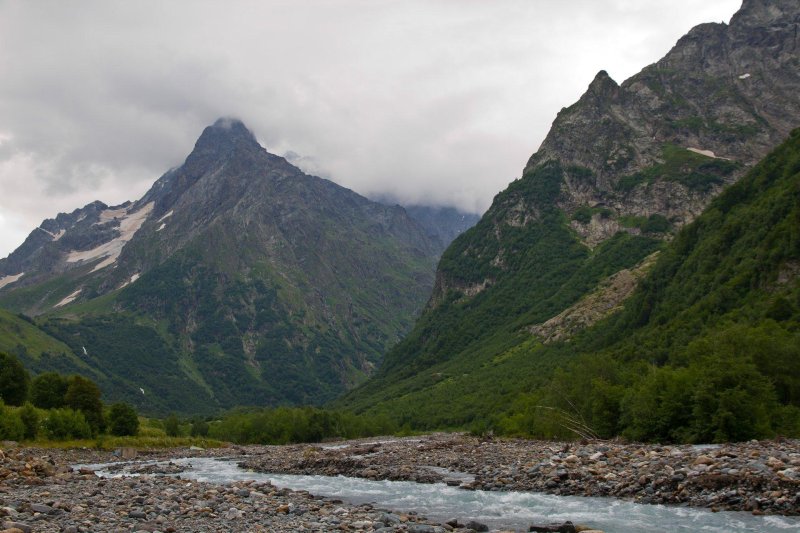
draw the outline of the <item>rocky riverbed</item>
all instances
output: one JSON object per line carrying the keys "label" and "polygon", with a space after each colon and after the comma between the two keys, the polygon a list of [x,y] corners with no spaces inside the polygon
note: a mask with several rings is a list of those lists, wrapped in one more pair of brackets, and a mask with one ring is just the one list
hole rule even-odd
{"label": "rocky riverbed", "polygon": [[483,439],[461,434],[435,434],[424,437],[401,439],[370,439],[330,445],[303,445],[276,447],[261,447],[241,462],[242,466],[258,471],[302,474],[341,475],[375,479],[406,480],[426,483],[443,482],[468,490],[537,491],[560,495],[609,496],[645,503],[678,504],[722,510],[748,511],[757,514],[800,515],[800,440],[755,441],[717,446],[664,446],[607,442],[563,443],[522,440]]}
{"label": "rocky riverbed", "polygon": [[[340,500],[316,496],[307,492],[278,488],[268,482],[240,481],[227,484],[216,484],[181,478],[180,474],[191,468],[168,461],[156,463],[152,461],[179,456],[184,457],[217,456],[254,453],[272,453],[289,447],[231,447],[209,450],[194,449],[142,450],[135,461],[127,461],[114,454],[87,449],[71,450],[52,450],[21,448],[12,445],[0,450],[0,533],[58,532],[63,533],[114,532],[130,531],[135,532],[313,532],[346,531],[352,532],[463,533],[489,531],[488,527],[479,522],[454,518],[443,522],[432,521],[412,511],[400,512],[377,508],[370,504],[352,505]],[[566,522],[557,524],[532,525],[529,531],[603,533],[587,527]],[[91,467],[72,467],[76,463],[105,463],[104,471],[121,477],[99,477]]]}
{"label": "rocky riverbed", "polygon": [[[537,491],[563,495],[612,496],[647,503],[681,504],[723,510],[745,510],[755,514],[800,515],[800,441],[762,441],[710,447],[642,445],[605,442],[563,443],[516,440],[482,439],[461,434],[436,434],[411,438],[370,439],[314,445],[228,447],[219,449],[138,450],[137,462],[121,471],[114,464],[107,470],[126,474],[116,478],[99,478],[90,468],[74,469],[70,465],[93,463],[123,463],[118,456],[93,450],[46,450],[6,446],[0,453],[0,531],[16,532],[195,531],[398,531],[425,533],[484,530],[481,524],[457,519],[437,522],[416,514],[351,504],[298,491],[278,488],[264,481],[240,481],[223,485],[181,478],[186,464],[171,463],[168,459],[191,456],[238,457],[240,466],[263,472],[297,474],[334,475],[428,483],[441,482],[466,490],[505,491]],[[531,531],[578,531],[586,528],[560,524]],[[141,460],[167,460],[157,465]]]}
{"label": "rocky riverbed", "polygon": [[[166,476],[175,473],[174,469],[149,466],[146,474],[134,477],[100,478],[89,468],[73,469],[63,460],[115,460],[112,455],[89,451],[62,452],[57,450],[6,449],[0,453],[0,530],[4,533],[57,532],[71,533],[86,532],[217,532],[221,531],[254,532],[372,531],[384,532],[405,531],[411,533],[445,533],[456,530],[467,531],[468,525],[475,531],[484,530],[480,524],[463,524],[455,520],[442,524],[429,521],[412,513],[398,513],[374,508],[368,504],[356,506],[298,491],[277,488],[267,482],[240,482],[224,485],[212,484]],[[184,455],[186,450],[171,450]]]}

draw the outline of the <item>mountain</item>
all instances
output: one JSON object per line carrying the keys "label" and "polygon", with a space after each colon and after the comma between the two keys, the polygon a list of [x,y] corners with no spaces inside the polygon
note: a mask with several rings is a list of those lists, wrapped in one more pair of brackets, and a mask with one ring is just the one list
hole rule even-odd
{"label": "mountain", "polygon": [[[455,207],[436,205],[407,204],[398,200],[395,196],[388,194],[372,195],[370,199],[383,204],[392,206],[401,205],[413,220],[419,224],[431,238],[440,243],[442,251],[459,235],[476,224],[480,218],[478,214],[462,211]],[[293,151],[289,151],[284,154],[286,160],[307,172],[313,172],[317,175],[327,177],[329,173],[320,167],[314,158],[301,155]]]}
{"label": "mountain", "polygon": [[[99,202],[45,221],[8,257],[0,261],[0,307],[38,317],[35,322],[47,333],[70,347],[59,369],[87,373],[98,382],[109,399],[124,399],[149,412],[198,412],[245,404],[317,403],[328,400],[364,379],[376,366],[387,348],[405,334],[429,294],[441,245],[417,225],[401,207],[379,204],[326,180],[305,174],[282,158],[267,152],[240,120],[222,119],[205,129],[184,164],[165,173],[140,200],[112,207]],[[31,356],[22,360],[27,366],[39,368]]]}
{"label": "mountain", "polygon": [[662,59],[619,85],[601,70],[578,102],[559,112],[546,139],[526,164],[521,177],[499,194],[477,225],[457,238],[440,259],[432,299],[410,334],[389,353],[375,377],[343,398],[338,404],[359,410],[382,410],[399,413],[402,419],[423,427],[460,426],[505,410],[521,395],[545,384],[554,370],[575,357],[569,339],[621,309],[657,259],[660,249],[707,207],[723,188],[738,180],[800,123],[800,49],[797,36],[800,23],[800,4],[793,0],[746,0],[728,24],[703,24],[694,28]]}
{"label": "mountain", "polygon": [[480,218],[478,214],[464,212],[454,207],[417,205],[407,205],[403,207],[412,219],[416,221],[426,232],[430,238],[434,239],[441,243],[443,251],[461,234],[476,224]]}

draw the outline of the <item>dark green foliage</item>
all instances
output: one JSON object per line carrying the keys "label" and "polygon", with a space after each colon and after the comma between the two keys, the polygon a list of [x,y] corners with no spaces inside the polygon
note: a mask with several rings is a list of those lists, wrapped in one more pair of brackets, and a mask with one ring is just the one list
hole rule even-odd
{"label": "dark green foliage", "polygon": [[613,214],[611,210],[607,208],[590,207],[586,206],[581,206],[573,212],[572,219],[584,224],[588,224],[593,216],[593,215],[598,214],[603,218],[609,218]]}
{"label": "dark green foliage", "polygon": [[644,233],[664,233],[670,230],[672,224],[662,215],[658,214],[654,214],[648,217],[630,216],[623,216],[619,218],[620,224],[625,227],[633,227],[638,228]]}
{"label": "dark green foliage", "polygon": [[48,438],[55,440],[80,439],[90,438],[93,434],[93,429],[81,411],[78,411],[68,408],[49,410],[42,424]]}
{"label": "dark green foliage", "polygon": [[35,439],[39,429],[40,418],[36,409],[30,402],[26,402],[18,411],[19,416],[24,426],[24,438],[30,440]]}
{"label": "dark green foliage", "polygon": [[43,409],[47,409],[64,407],[65,403],[65,397],[68,386],[68,381],[66,377],[54,372],[47,372],[34,377],[31,383],[30,392],[30,399],[34,406]]}
{"label": "dark green foliage", "polygon": [[[86,374],[114,399],[128,403],[139,409],[148,408],[154,412],[167,412],[171,409],[189,410],[198,404],[209,403],[209,392],[187,377],[179,363],[180,353],[155,328],[137,324],[132,316],[119,313],[111,316],[88,317],[78,322],[56,319],[49,320],[41,325],[48,333],[69,345],[73,352],[80,355],[80,365],[73,364],[61,371],[85,373],[90,368],[92,373]],[[142,395],[140,388],[151,391],[150,395]],[[151,392],[162,391],[156,395]]]}
{"label": "dark green foliage", "polygon": [[166,435],[172,437],[176,437],[180,435],[180,422],[177,416],[171,413],[164,421],[164,428]]}
{"label": "dark green foliage", "polygon": [[777,296],[766,311],[766,317],[778,321],[784,321],[789,320],[796,314],[796,309],[788,299],[782,296]]}
{"label": "dark green foliage", "polygon": [[22,405],[27,398],[30,381],[30,377],[20,361],[15,356],[0,352],[0,398],[5,404],[17,406]]}
{"label": "dark green foliage", "polygon": [[139,421],[136,411],[130,405],[123,403],[115,403],[110,407],[108,415],[108,429],[111,434],[117,436],[133,436],[138,433]]}
{"label": "dark green foliage", "polygon": [[105,427],[105,423],[103,415],[103,406],[101,400],[101,394],[100,390],[96,384],[90,380],[80,376],[75,375],[70,377],[66,394],[65,395],[65,405],[74,410],[81,412],[91,427],[94,433],[102,432]]}
{"label": "dark green foliage", "polygon": [[204,420],[200,419],[192,422],[190,433],[191,437],[207,437],[209,433],[209,424]]}
{"label": "dark green foliage", "polygon": [[689,350],[695,353],[688,367],[668,367],[657,368],[637,381],[627,393],[623,405],[622,421],[625,435],[636,440],[652,440],[664,442],[716,442],[737,441],[774,436],[775,429],[784,429],[773,424],[782,411],[776,399],[775,390],[770,381],[758,368],[749,353],[730,351],[727,346],[711,345],[704,338]]}
{"label": "dark green foliage", "polygon": [[257,443],[262,444],[282,444],[308,442],[320,442],[325,439],[342,438],[354,438],[393,434],[398,431],[398,426],[385,416],[360,416],[345,412],[331,411],[309,407],[297,408],[281,407],[248,412],[244,411],[229,413],[220,421],[211,424],[209,434],[213,438],[243,444]]}
{"label": "dark green foliage", "polygon": [[[735,185],[718,197],[704,214],[677,235],[620,315],[590,330],[573,342],[572,350],[588,353],[565,373],[572,379],[562,381],[561,389],[578,411],[572,413],[592,427],[602,428],[610,419],[592,412],[589,404],[604,390],[596,380],[614,368],[618,369],[609,383],[625,391],[616,404],[618,431],[633,439],[672,442],[705,442],[764,438],[779,434],[796,435],[800,432],[800,322],[795,303],[800,293],[797,276],[791,274],[800,257],[800,169],[795,163],[800,153],[800,132],[794,132],[791,139]],[[605,357],[604,374],[594,371],[595,382],[579,379],[587,367],[586,360]],[[540,396],[543,405],[564,409],[564,403],[551,396]],[[546,434],[546,428],[530,425],[530,434]],[[511,413],[506,426],[520,417]],[[558,382],[558,372],[551,386]]]}
{"label": "dark green foliage", "polygon": [[26,429],[18,411],[5,405],[0,398],[0,440],[18,441],[24,439]]}

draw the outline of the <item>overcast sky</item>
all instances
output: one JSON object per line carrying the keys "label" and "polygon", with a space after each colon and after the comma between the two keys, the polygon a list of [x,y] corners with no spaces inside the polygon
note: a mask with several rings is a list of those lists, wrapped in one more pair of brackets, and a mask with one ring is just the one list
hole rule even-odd
{"label": "overcast sky", "polygon": [[453,205],[476,213],[487,209],[493,196],[519,175],[528,157],[538,148],[558,110],[574,102],[601,68],[620,82],[662,57],[679,37],[699,22],[727,22],[742,0],[451,0],[443,1],[319,0],[209,2],[199,1],[0,1],[0,258],[13,251],[42,220],[98,200],[111,204],[137,199],[164,171],[183,162],[203,128],[222,115],[241,118],[270,152],[282,155],[291,150],[303,156],[303,166],[367,196],[392,195],[402,202]]}

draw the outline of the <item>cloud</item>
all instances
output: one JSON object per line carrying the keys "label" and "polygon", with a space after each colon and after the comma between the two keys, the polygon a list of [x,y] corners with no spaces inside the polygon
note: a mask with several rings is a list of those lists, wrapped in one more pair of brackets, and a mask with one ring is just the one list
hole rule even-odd
{"label": "cloud", "polygon": [[272,153],[295,152],[338,183],[368,195],[391,194],[402,201],[439,203],[479,212],[516,176],[544,137],[558,109],[577,100],[597,71],[604,68],[619,82],[665,54],[676,40],[698,22],[727,20],[738,6],[738,0],[651,2],[627,0],[384,1],[308,1],[166,2],[148,1],[22,2],[0,2],[0,230],[0,257],[7,254],[43,219],[98,199],[110,204],[138,198],[161,173],[183,161],[203,127],[223,116],[239,116]]}

